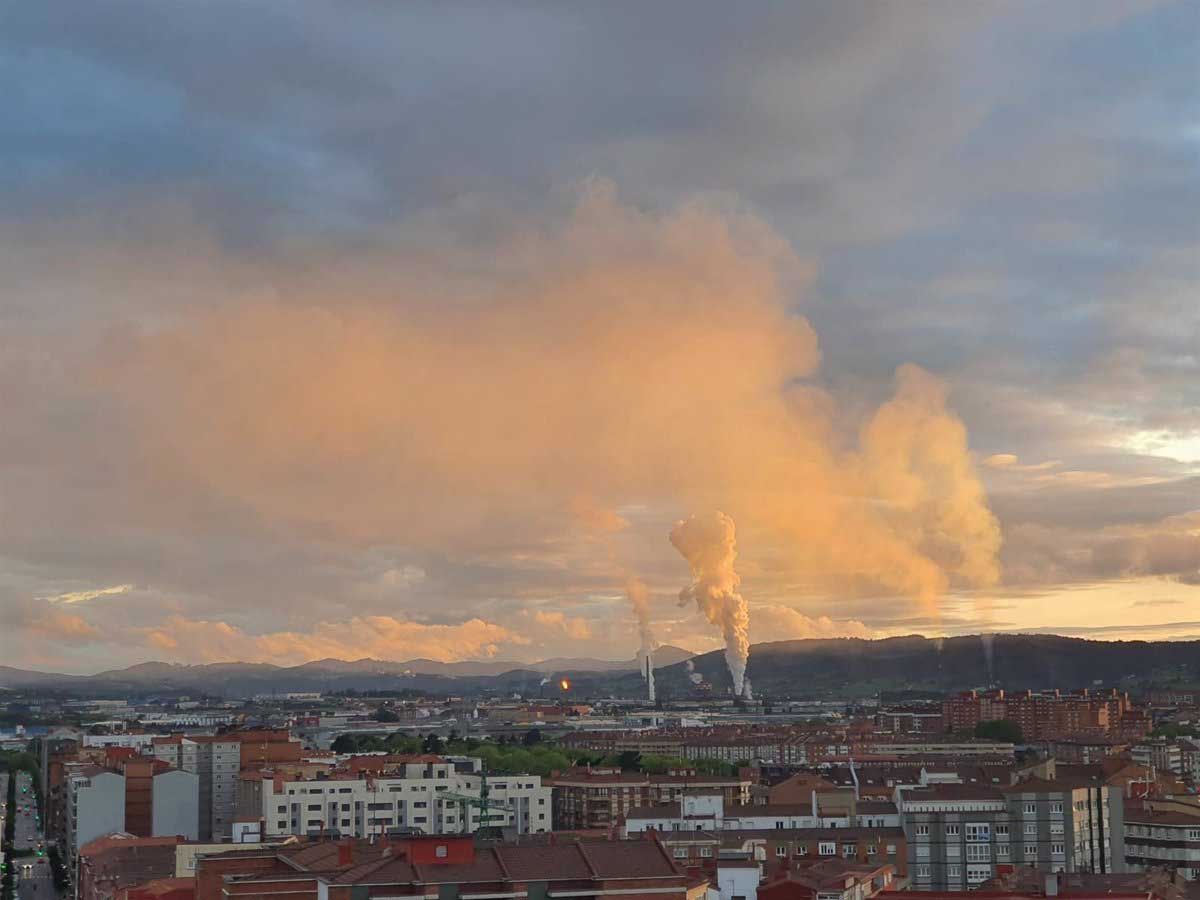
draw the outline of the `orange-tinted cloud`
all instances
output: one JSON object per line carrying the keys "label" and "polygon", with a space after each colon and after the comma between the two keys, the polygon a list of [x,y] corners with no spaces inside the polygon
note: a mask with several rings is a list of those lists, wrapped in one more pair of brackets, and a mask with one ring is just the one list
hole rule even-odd
{"label": "orange-tinted cloud", "polygon": [[890,590],[930,602],[950,585],[994,583],[999,534],[972,466],[963,425],[946,408],[945,388],[915,366],[898,371],[895,396],[864,422],[858,448],[840,445],[836,406],[825,393],[800,384],[819,364],[816,336],[788,299],[809,271],[761,221],[693,206],[659,216],[621,206],[607,189],[593,187],[561,230],[516,224],[505,240],[477,252],[496,277],[484,289],[467,287],[449,267],[440,289],[425,263],[417,288],[373,262],[341,267],[332,283],[297,289],[288,302],[255,301],[221,304],[116,344],[102,376],[126,403],[120,422],[136,443],[139,466],[161,490],[143,514],[188,521],[195,497],[237,504],[265,523],[367,543],[384,541],[439,550],[520,539],[533,546],[565,529],[620,528],[616,517],[578,525],[581,496],[590,511],[648,504],[682,513],[715,506],[729,511],[747,536],[742,546],[769,546],[805,577],[839,589]]}
{"label": "orange-tinted cloud", "polygon": [[392,661],[415,657],[449,661],[495,656],[502,646],[528,645],[529,639],[500,625],[476,619],[453,625],[431,625],[398,620],[387,616],[358,616],[344,622],[321,622],[308,632],[281,631],[255,635],[222,621],[201,620],[175,616],[161,624],[141,631],[144,644],[176,661],[197,662],[244,661],[296,664],[322,658],[356,659],[371,658]]}

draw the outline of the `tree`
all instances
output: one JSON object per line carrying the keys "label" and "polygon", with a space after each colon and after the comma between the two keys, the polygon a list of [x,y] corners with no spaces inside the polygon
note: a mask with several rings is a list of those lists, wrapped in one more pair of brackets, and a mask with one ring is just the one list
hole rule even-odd
{"label": "tree", "polygon": [[542,739],[542,735],[540,729],[532,728],[524,735],[523,744],[528,747],[541,743]]}
{"label": "tree", "polygon": [[445,749],[444,743],[440,736],[433,732],[431,732],[423,738],[422,749],[424,753],[438,754],[443,753]]}
{"label": "tree", "polygon": [[616,764],[623,770],[630,770],[637,769],[642,755],[637,751],[630,751],[625,751],[619,754],[616,759]]}
{"label": "tree", "polygon": [[382,723],[394,723],[400,720],[399,715],[393,709],[382,705],[376,709],[374,716],[375,720]]}
{"label": "tree", "polygon": [[974,734],[976,738],[1020,744],[1024,742],[1022,730],[1017,722],[1009,719],[980,721],[975,727]]}
{"label": "tree", "polygon": [[331,743],[331,749],[334,753],[343,754],[356,752],[358,749],[358,743],[356,737],[351,734],[341,734]]}

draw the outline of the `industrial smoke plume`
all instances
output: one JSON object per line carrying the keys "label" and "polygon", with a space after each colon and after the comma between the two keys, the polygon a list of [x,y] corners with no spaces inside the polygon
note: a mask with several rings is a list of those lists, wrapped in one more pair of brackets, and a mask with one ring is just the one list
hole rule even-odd
{"label": "industrial smoke plume", "polygon": [[655,699],[655,687],[652,654],[656,644],[650,620],[648,591],[644,583],[635,576],[628,576],[626,580],[626,591],[630,600],[638,624],[639,640],[639,661],[644,670],[648,692],[648,698],[652,703]]}
{"label": "industrial smoke plume", "polygon": [[739,592],[740,578],[734,568],[737,555],[734,521],[723,512],[715,511],[677,522],[670,534],[671,542],[688,563],[692,574],[692,583],[682,589],[679,596],[681,605],[695,603],[711,623],[720,627],[725,641],[725,658],[732,678],[734,696],[748,696],[748,684],[745,675],[749,651],[749,614],[746,602]]}
{"label": "industrial smoke plume", "polygon": [[[273,271],[269,293],[215,298],[200,309],[115,332],[78,382],[106,386],[109,457],[144,461],[119,472],[124,496],[155,499],[122,507],[141,527],[193,534],[228,515],[275,533],[467,559],[529,553],[555,539],[584,542],[621,519],[579,527],[570,499],[586,491],[599,509],[723,508],[788,577],[826,595],[909,595],[936,613],[936,599],[952,586],[986,586],[997,580],[999,533],[971,459],[963,424],[947,409],[945,386],[915,365],[897,369],[893,395],[876,409],[852,416],[811,380],[821,359],[815,334],[795,305],[813,269],[761,220],[695,204],[665,214],[620,204],[612,190],[593,184],[570,213],[532,222],[513,213],[496,234],[434,232],[419,243],[325,254],[312,250]],[[732,671],[744,668],[745,613],[731,568],[723,583],[684,532],[677,544],[699,574],[695,598],[728,637]],[[226,623],[188,621],[169,636],[182,659],[224,652]],[[336,654],[288,633],[270,644],[275,657]],[[496,629],[488,644],[511,642],[511,629]]]}

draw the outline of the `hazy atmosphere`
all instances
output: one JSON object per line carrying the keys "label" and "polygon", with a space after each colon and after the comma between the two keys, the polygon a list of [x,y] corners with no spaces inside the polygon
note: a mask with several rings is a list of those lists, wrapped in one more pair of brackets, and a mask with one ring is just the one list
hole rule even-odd
{"label": "hazy atmosphere", "polygon": [[296,663],[323,658],[540,660],[561,655],[627,659],[655,641],[699,652],[724,648],[738,695],[749,645],[788,638],[1035,631],[1104,639],[1200,637],[1200,17],[1190,2],[842,2],[728,5],[703,3],[0,3],[0,663],[81,674],[149,660]]}

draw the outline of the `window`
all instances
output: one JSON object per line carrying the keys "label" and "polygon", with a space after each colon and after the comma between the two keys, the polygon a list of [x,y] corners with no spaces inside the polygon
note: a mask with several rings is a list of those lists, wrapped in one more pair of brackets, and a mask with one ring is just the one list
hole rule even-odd
{"label": "window", "polygon": [[308,811],[320,811],[323,807],[319,804],[310,804],[306,807]]}
{"label": "window", "polygon": [[1009,824],[996,824],[995,830],[997,837],[1005,839],[1009,836]]}
{"label": "window", "polygon": [[277,813],[287,813],[287,805],[281,805],[277,807]]}
{"label": "window", "polygon": [[960,834],[960,826],[957,824],[947,824],[945,827],[945,832],[946,836],[956,836]]}
{"label": "window", "polygon": [[1037,844],[1024,844],[1024,853],[1027,861],[1037,857],[1038,848]]}
{"label": "window", "polygon": [[1187,839],[1191,841],[1195,841],[1200,840],[1200,829],[1189,829],[1187,832]]}
{"label": "window", "polygon": [[346,803],[342,803],[341,806],[342,811],[349,811],[350,807],[350,804]]}
{"label": "window", "polygon": [[787,857],[787,847],[784,845],[777,845],[775,849],[775,855],[778,857]]}
{"label": "window", "polygon": [[1051,814],[1057,814],[1061,815],[1064,811],[1062,802],[1051,802],[1050,806],[1050,810]]}
{"label": "window", "polygon": [[950,879],[961,879],[961,866],[956,864],[947,865],[947,877]]}
{"label": "window", "polygon": [[997,844],[996,849],[996,855],[998,859],[1005,859],[1009,858],[1010,848],[1008,844]]}
{"label": "window", "polygon": [[974,866],[967,866],[967,884],[976,885],[986,881],[991,877],[991,869],[990,865]]}
{"label": "window", "polygon": [[1037,828],[1036,823],[1026,823],[1024,826],[1024,834],[1028,836],[1037,834]]}
{"label": "window", "polygon": [[1051,843],[1051,855],[1058,857],[1065,856],[1065,845],[1062,843]]}
{"label": "window", "polygon": [[849,843],[845,843],[842,848],[844,858],[853,858],[857,852],[857,848],[855,844]]}
{"label": "window", "polygon": [[966,850],[966,858],[968,863],[975,862],[986,862],[990,861],[990,845],[986,844],[968,844]]}
{"label": "window", "polygon": [[1037,811],[1037,807],[1036,803],[1025,803],[1023,808],[1024,814],[1029,815],[1035,815]]}
{"label": "window", "polygon": [[965,833],[967,842],[986,842],[990,841],[990,825],[986,823],[967,823]]}
{"label": "window", "polygon": [[280,830],[287,830],[287,821],[277,821],[277,828]]}
{"label": "window", "polygon": [[685,848],[678,847],[673,850],[673,854],[674,858],[679,859],[686,859],[688,855],[687,849]]}
{"label": "window", "polygon": [[345,828],[349,827],[351,824],[351,820],[347,819],[341,819],[341,826]]}
{"label": "window", "polygon": [[808,846],[804,844],[796,845],[795,851],[795,855],[800,856],[808,856]]}
{"label": "window", "polygon": [[712,858],[712,847],[705,846],[700,848],[700,856],[706,858]]}
{"label": "window", "polygon": [[930,865],[918,865],[916,868],[916,878],[928,879],[930,876]]}
{"label": "window", "polygon": [[1050,824],[1050,831],[1051,835],[1062,835],[1064,832],[1064,823],[1061,821],[1052,821]]}
{"label": "window", "polygon": [[777,820],[775,823],[775,828],[778,830],[782,830],[784,827],[784,822],[781,820]]}
{"label": "window", "polygon": [[836,844],[833,842],[823,842],[825,841],[819,843],[819,855],[824,856],[832,856],[836,855]]}
{"label": "window", "polygon": [[929,835],[929,825],[915,825],[915,832],[916,836],[920,837]]}
{"label": "window", "polygon": [[866,852],[868,856],[873,856],[877,854],[877,846],[873,844],[869,844],[866,848]]}
{"label": "window", "polygon": [[928,859],[930,856],[930,849],[929,845],[922,844],[916,846],[916,858],[921,859]]}
{"label": "window", "polygon": [[886,854],[893,857],[896,853],[896,844],[886,844]]}

